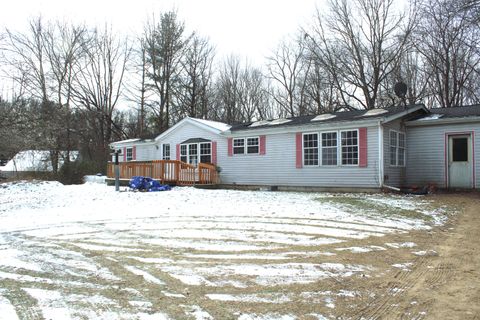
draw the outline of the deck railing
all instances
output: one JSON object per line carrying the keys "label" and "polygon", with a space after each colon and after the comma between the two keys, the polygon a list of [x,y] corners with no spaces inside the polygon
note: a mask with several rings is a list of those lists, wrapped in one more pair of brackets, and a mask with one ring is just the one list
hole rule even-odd
{"label": "deck railing", "polygon": [[[191,185],[198,184],[214,184],[218,183],[218,174],[215,166],[210,164],[200,163],[197,167],[177,160],[156,160],[152,161],[135,161],[119,163],[120,179],[130,179],[134,176],[145,176],[158,180],[163,184]],[[114,178],[114,164],[109,162],[107,166],[107,178]]]}

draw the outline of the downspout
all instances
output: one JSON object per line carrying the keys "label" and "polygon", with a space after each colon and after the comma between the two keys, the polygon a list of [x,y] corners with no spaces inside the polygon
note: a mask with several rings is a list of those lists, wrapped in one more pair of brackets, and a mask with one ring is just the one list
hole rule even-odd
{"label": "downspout", "polygon": [[384,142],[383,144],[384,136],[384,129],[381,120],[379,120],[378,123],[378,142],[379,158],[378,175],[379,187],[381,190],[384,186]]}

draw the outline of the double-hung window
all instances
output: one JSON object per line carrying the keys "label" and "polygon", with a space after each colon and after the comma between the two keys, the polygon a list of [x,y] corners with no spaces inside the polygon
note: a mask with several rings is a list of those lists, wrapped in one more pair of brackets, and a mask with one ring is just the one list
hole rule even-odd
{"label": "double-hung window", "polygon": [[350,130],[348,131],[341,131],[341,153],[342,165],[358,165],[359,161],[359,154],[358,149],[359,151],[358,140],[358,130]]}
{"label": "double-hung window", "polygon": [[305,166],[318,166],[319,162],[318,134],[316,133],[309,133],[303,135],[303,162]]}
{"label": "double-hung window", "polygon": [[211,159],[212,154],[211,149],[211,143],[209,142],[205,142],[207,143],[200,143],[200,162],[203,163],[210,163],[212,162]]}
{"label": "double-hung window", "polygon": [[247,154],[258,154],[259,152],[259,138],[257,137],[254,137],[250,138],[246,138],[247,144]]}
{"label": "double-hung window", "polygon": [[322,158],[322,165],[337,165],[337,154],[338,156],[337,147],[337,132],[325,132],[321,133],[321,140],[322,146],[321,150]]}
{"label": "double-hung window", "polygon": [[233,139],[233,154],[244,154],[245,152],[245,139],[243,138],[238,139],[237,137],[237,139]]}
{"label": "double-hung window", "polygon": [[188,149],[188,145],[184,144],[186,145],[180,145],[180,161],[187,163],[188,162],[187,153]]}
{"label": "double-hung window", "polygon": [[170,144],[162,144],[162,159],[165,160],[170,160]]}
{"label": "double-hung window", "polygon": [[196,144],[189,144],[188,147],[188,152],[189,158],[188,163],[195,166],[198,164],[198,145]]}
{"label": "double-hung window", "polygon": [[132,161],[133,159],[133,148],[126,148],[126,161]]}
{"label": "double-hung window", "polygon": [[406,145],[405,138],[405,133],[399,132],[390,129],[389,135],[390,141],[390,166],[405,166],[405,149]]}

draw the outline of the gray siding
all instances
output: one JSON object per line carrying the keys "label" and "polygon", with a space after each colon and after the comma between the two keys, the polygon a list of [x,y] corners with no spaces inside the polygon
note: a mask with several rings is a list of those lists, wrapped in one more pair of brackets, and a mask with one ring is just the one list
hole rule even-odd
{"label": "gray siding", "polygon": [[[226,149],[219,158],[219,164],[222,168],[222,183],[233,184],[295,186],[340,187],[359,187],[374,188],[379,186],[378,175],[378,153],[378,127],[369,127],[367,131],[368,151],[368,167],[348,166],[324,166],[296,168],[296,138],[295,133],[282,133],[266,135],[266,155],[234,155],[229,157]],[[310,130],[307,132],[316,132]]]}
{"label": "gray siding", "polygon": [[[383,138],[384,162],[384,184],[397,187],[404,186],[406,182],[406,167],[391,166],[390,145],[390,130],[394,130],[398,132],[406,133],[406,130],[402,120],[396,120],[391,122],[390,122],[383,125],[384,129],[383,133],[384,139]],[[405,152],[408,154],[408,144]]]}
{"label": "gray siding", "polygon": [[480,124],[448,124],[428,126],[410,127],[407,128],[407,184],[424,185],[430,183],[434,183],[440,187],[446,187],[445,182],[445,134],[448,133],[474,131],[474,144],[475,154],[474,152],[475,166],[476,186],[480,186]]}

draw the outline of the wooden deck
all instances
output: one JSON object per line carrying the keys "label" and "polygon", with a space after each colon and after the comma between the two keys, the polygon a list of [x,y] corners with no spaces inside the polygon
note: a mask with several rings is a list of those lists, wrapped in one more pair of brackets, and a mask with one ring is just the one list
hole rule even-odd
{"label": "wooden deck", "polygon": [[[196,167],[192,165],[176,160],[155,160],[153,161],[139,161],[123,162],[119,164],[120,179],[130,179],[134,176],[141,176],[150,177],[158,181],[163,184],[188,185],[201,184],[218,184],[218,174],[214,165],[201,163]],[[110,161],[107,166],[107,178],[115,178],[114,169],[114,164]]]}

